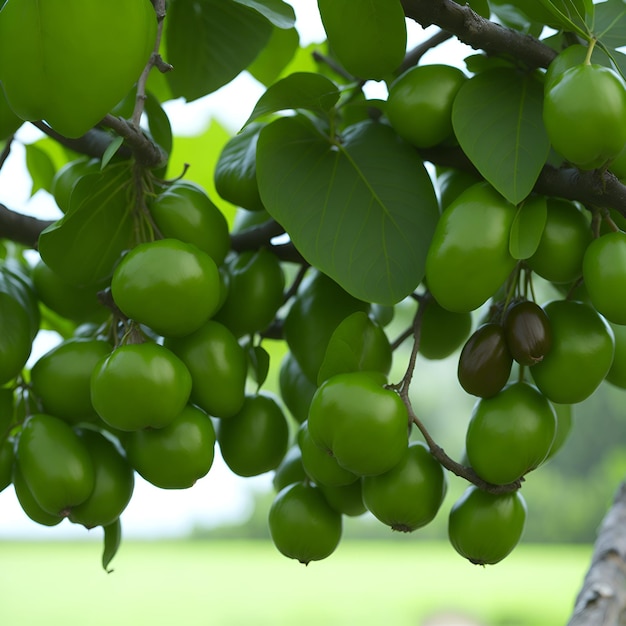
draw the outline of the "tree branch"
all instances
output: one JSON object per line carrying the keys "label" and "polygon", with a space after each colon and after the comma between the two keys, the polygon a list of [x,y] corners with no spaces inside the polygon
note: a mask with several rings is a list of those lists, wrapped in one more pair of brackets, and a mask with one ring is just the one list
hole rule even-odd
{"label": "tree branch", "polygon": [[40,234],[43,230],[54,222],[47,220],[43,220],[15,212],[9,209],[4,205],[0,203],[0,239],[8,239],[17,243],[33,248],[37,248],[38,239]]}
{"label": "tree branch", "polygon": [[574,611],[567,626],[592,626],[603,625],[618,626],[626,624],[626,532],[626,481],[619,487],[612,506],[603,520],[595,546],[591,565],[576,601]]}

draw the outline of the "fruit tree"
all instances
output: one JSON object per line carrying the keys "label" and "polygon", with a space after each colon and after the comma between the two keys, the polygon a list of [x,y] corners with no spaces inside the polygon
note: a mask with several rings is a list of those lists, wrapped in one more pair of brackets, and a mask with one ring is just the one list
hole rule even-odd
{"label": "fruit tree", "polygon": [[[450,542],[463,558],[480,565],[498,563],[514,549],[523,533],[527,510],[522,486],[560,448],[571,426],[571,408],[606,383],[626,389],[626,138],[626,2],[617,0],[317,0],[326,41],[301,47],[292,5],[281,0],[64,0],[0,0],[0,167],[6,161],[21,125],[36,126],[45,138],[26,147],[26,162],[34,187],[51,193],[62,215],[53,222],[27,216],[0,203],[0,490],[12,485],[26,516],[45,526],[70,522],[104,529],[104,568],[120,546],[122,514],[132,496],[136,473],[161,489],[187,489],[210,471],[217,445],[231,471],[243,477],[273,472],[276,495],[267,517],[277,551],[304,564],[331,556],[342,536],[342,518],[368,512],[395,531],[414,532],[440,514],[447,516]],[[198,100],[232,81],[246,71],[265,88],[241,129],[192,158],[173,134],[164,103],[175,99]],[[450,457],[432,436],[429,420],[409,392],[423,362],[458,353],[457,381],[476,402],[467,422],[465,459]],[[626,610],[624,575],[624,488],[604,521],[594,561],[571,623],[592,624],[594,610],[617,616]],[[463,67],[428,62],[428,53],[452,38],[468,45]],[[41,329],[58,331],[63,341],[32,362],[32,344]],[[440,512],[449,479],[466,481],[467,490],[449,510]],[[399,336],[391,336],[391,322],[400,305],[411,310],[411,321]],[[407,45],[407,26],[426,29],[417,47]],[[277,372],[279,394],[266,390],[269,372]],[[400,345],[408,356],[395,377]],[[281,342],[280,359],[267,342]],[[385,97],[371,96],[374,83]]]}

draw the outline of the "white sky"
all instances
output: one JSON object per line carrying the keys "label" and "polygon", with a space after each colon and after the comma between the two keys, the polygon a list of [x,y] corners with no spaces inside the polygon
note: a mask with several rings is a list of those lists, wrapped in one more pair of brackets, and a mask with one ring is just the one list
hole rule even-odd
{"label": "white sky", "polygon": [[[250,509],[252,491],[265,490],[271,485],[271,474],[243,479],[232,474],[219,457],[219,449],[216,445],[216,458],[209,474],[189,490],[162,490],[152,486],[137,476],[134,496],[121,518],[125,537],[157,537],[172,536],[187,532],[195,525],[213,525],[219,522],[242,519]],[[245,73],[217,92],[190,104],[176,101],[166,105],[176,135],[194,134],[207,125],[213,116],[234,129],[242,126],[264,89]],[[48,194],[42,190],[29,199],[30,183],[24,167],[24,150],[20,142],[28,143],[38,138],[38,131],[27,125],[20,131],[9,158],[0,172],[1,200],[14,210],[51,219],[59,217],[60,213]],[[45,539],[77,537],[84,538],[88,536],[86,530],[67,521],[51,528],[38,525],[27,518],[17,503],[13,489],[9,487],[0,494],[0,538],[38,537]],[[303,45],[325,39],[316,4],[313,0],[288,0],[296,11],[298,28]],[[426,62],[443,62],[460,65],[468,49],[451,41],[428,55]],[[425,31],[410,21],[409,26],[410,45],[425,38]],[[35,346],[33,360],[51,347],[50,338],[42,338]],[[375,83],[371,87],[374,94],[385,97],[385,90]]]}

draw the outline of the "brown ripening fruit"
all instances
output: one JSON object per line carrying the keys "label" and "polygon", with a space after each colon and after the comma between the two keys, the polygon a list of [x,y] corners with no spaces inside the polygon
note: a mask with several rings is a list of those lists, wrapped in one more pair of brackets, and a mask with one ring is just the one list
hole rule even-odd
{"label": "brown ripening fruit", "polygon": [[504,332],[508,348],[514,359],[522,365],[531,366],[541,361],[551,348],[552,342],[552,335],[548,318],[542,308],[533,301],[522,301],[512,305],[507,311],[503,324]]}
{"label": "brown ripening fruit", "polygon": [[493,396],[501,390],[508,380],[512,366],[512,357],[507,345],[502,326],[495,323],[486,323],[479,327],[470,337],[462,349],[458,366],[458,379],[464,390],[468,393],[479,397],[486,398]]}

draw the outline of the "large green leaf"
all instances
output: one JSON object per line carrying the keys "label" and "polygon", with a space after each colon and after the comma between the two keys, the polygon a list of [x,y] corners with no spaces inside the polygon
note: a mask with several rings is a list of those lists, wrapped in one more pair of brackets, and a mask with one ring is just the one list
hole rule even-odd
{"label": "large green leaf", "polygon": [[275,120],[261,131],[257,149],[257,176],[261,197],[267,210],[286,230],[295,246],[310,263],[332,278],[354,297],[367,301],[388,304],[396,303],[412,292],[423,278],[426,254],[438,217],[437,203],[430,178],[415,151],[401,141],[389,127],[371,122],[364,122],[348,128],[338,143],[322,135],[304,115]]}
{"label": "large green leaf", "polygon": [[497,68],[477,75],[462,86],[455,100],[452,117],[455,134],[462,149],[483,176],[511,203],[518,204],[530,193],[548,156],[550,144],[542,119],[543,91],[541,84],[530,74],[522,74],[513,69]]}
{"label": "large green leaf", "polygon": [[253,77],[266,86],[271,85],[281,74],[290,63],[299,47],[299,34],[295,28],[289,29],[281,29],[275,27],[268,44],[256,58],[252,64],[248,66],[247,70]]}
{"label": "large green leaf", "polygon": [[622,0],[610,0],[595,5],[595,14],[594,31],[602,43],[610,48],[618,48],[623,46],[626,40],[626,3]]}
{"label": "large green leaf", "polygon": [[292,28],[295,24],[295,13],[292,7],[282,0],[233,0],[237,3],[250,8],[261,14],[275,26],[282,29],[287,29]]}
{"label": "large green leaf", "polygon": [[272,31],[272,24],[260,13],[234,0],[172,0],[168,10],[168,26],[165,33],[167,60],[175,68],[166,75],[174,97],[183,97],[191,101],[213,92],[233,79],[250,64],[269,41]]}
{"label": "large green leaf", "polygon": [[132,205],[132,177],[127,163],[108,168],[101,173],[88,175],[79,180],[72,193],[69,211],[64,217],[43,231],[39,238],[39,251],[44,262],[66,281],[76,285],[91,285],[100,283],[111,275],[115,264],[123,251],[131,245],[133,233]]}

